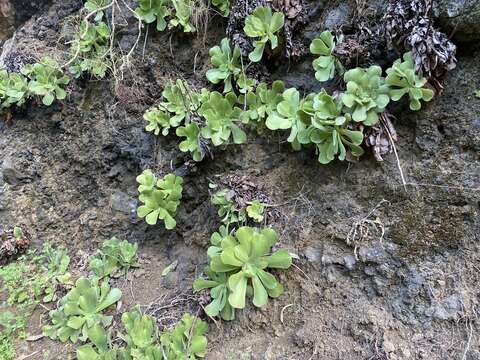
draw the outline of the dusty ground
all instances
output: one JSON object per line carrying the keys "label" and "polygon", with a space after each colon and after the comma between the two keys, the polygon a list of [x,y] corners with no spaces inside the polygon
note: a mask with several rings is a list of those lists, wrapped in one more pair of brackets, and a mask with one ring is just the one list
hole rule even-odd
{"label": "dusty ground", "polygon": [[[138,52],[134,69],[116,89],[110,81],[73,84],[70,99],[51,108],[29,108],[25,113],[16,115],[12,127],[0,123],[0,213],[0,225],[27,224],[38,247],[44,240],[67,245],[72,254],[94,251],[103,240],[114,235],[140,244],[142,264],[127,281],[117,281],[124,293],[122,309],[138,303],[154,311],[155,305],[170,300],[178,294],[189,299],[191,283],[206,261],[206,246],[211,233],[219,223],[208,196],[208,181],[231,174],[247,176],[277,204],[278,216],[271,225],[281,234],[281,246],[299,255],[294,268],[278,274],[286,293],[264,309],[246,308],[233,323],[210,323],[208,359],[480,359],[479,318],[480,238],[480,101],[471,95],[480,87],[479,48],[471,45],[460,46],[458,67],[447,76],[444,94],[415,114],[403,109],[397,112],[398,152],[408,184],[406,190],[402,187],[395,157],[390,155],[383,164],[366,155],[359,163],[334,163],[322,167],[309,152],[294,153],[277,135],[269,138],[250,133],[248,144],[215,152],[215,160],[206,160],[187,173],[182,164],[186,157],[175,149],[175,138],[157,139],[144,131],[143,111],[157,100],[166,81],[183,76],[195,84],[206,85],[204,75],[209,65],[208,50],[224,36],[225,24],[219,19],[213,19],[206,38],[150,33],[146,43],[144,58]],[[178,173],[185,174],[184,196],[176,230],[168,233],[159,226],[151,227],[135,217],[136,175],[145,167],[173,165]],[[57,40],[69,30],[62,21],[78,8],[76,0],[55,5],[45,14],[30,20],[18,33],[15,50],[33,53],[55,53],[60,57],[64,48]],[[287,69],[273,69],[274,76],[308,89],[314,86],[313,71],[299,64]],[[69,348],[44,338],[36,342],[19,344],[19,355],[31,354],[39,349],[50,349],[50,359],[65,359]],[[46,310],[39,309],[32,318],[30,332],[37,334]],[[160,275],[163,268],[178,259],[178,268],[166,277]],[[188,300],[172,306],[171,315],[193,306]],[[125,33],[119,44],[127,48],[135,38],[135,33]],[[320,11],[319,20],[329,17]]]}

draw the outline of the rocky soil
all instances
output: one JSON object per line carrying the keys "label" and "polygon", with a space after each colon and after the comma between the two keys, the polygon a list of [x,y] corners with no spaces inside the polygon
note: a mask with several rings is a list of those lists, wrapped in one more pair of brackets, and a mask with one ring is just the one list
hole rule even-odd
{"label": "rocky soil", "polygon": [[[322,167],[309,152],[292,152],[281,136],[260,136],[250,132],[248,143],[215,152],[213,161],[208,159],[190,169],[183,165],[187,157],[176,149],[176,138],[157,138],[144,131],[143,112],[159,98],[165,83],[180,77],[200,86],[206,86],[205,72],[209,67],[208,49],[224,38],[226,24],[218,16],[211,19],[205,36],[149,32],[145,44],[138,49],[133,66],[117,84],[113,81],[72,82],[69,99],[50,108],[31,107],[15,115],[11,126],[0,122],[0,226],[27,225],[38,247],[45,241],[66,245],[79,264],[83,253],[93,252],[104,239],[115,236],[141,244],[142,267],[127,281],[118,282],[125,292],[124,308],[136,302],[148,307],[181,294],[185,300],[176,307],[188,310],[191,283],[206,262],[206,248],[210,234],[219,225],[215,210],[209,201],[208,182],[228,176],[242,177],[260,188],[277,206],[271,224],[281,235],[281,246],[299,255],[292,270],[278,274],[286,293],[264,309],[246,308],[233,323],[210,323],[208,359],[445,359],[480,360],[480,157],[480,101],[472,93],[480,88],[479,1],[466,1],[441,1],[437,22],[448,34],[453,31],[458,50],[458,65],[446,78],[443,94],[414,114],[402,107],[396,110],[397,147],[399,160],[408,184],[403,188],[395,156],[391,154],[381,163],[366,155],[358,163],[336,162]],[[148,166],[172,167],[176,173],[185,176],[184,195],[175,230],[168,233],[162,226],[149,226],[136,217],[136,175]],[[47,53],[62,59],[67,48],[61,42],[72,32],[67,19],[81,7],[81,0],[56,1],[15,30],[15,41],[5,41],[1,60],[16,52],[36,57]],[[356,2],[323,2],[302,35],[307,40],[326,27],[337,27],[349,21]],[[272,76],[306,91],[319,88],[310,65],[310,57],[293,64],[271,68]],[[36,343],[20,343],[20,356],[42,348],[51,350],[51,359],[65,359],[71,349],[42,338]],[[126,15],[118,46],[127,50],[136,39],[135,20]],[[166,277],[160,276],[163,268],[178,259],[178,268]],[[40,332],[38,320],[43,308],[32,321],[31,333]],[[373,9],[381,14],[383,2],[372,2]]]}

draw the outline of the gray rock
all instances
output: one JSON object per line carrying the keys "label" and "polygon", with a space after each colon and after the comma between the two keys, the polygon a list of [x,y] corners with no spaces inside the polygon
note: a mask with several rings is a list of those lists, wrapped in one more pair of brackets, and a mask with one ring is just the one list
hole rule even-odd
{"label": "gray rock", "polygon": [[324,21],[324,29],[333,29],[338,28],[347,22],[352,12],[352,8],[350,2],[340,2],[338,5],[328,11]]}
{"label": "gray rock", "polygon": [[127,214],[130,214],[136,210],[137,204],[137,200],[131,197],[125,193],[120,191],[116,191],[111,195],[110,200],[111,208],[115,211]]}
{"label": "gray rock", "polygon": [[5,183],[12,185],[17,185],[24,176],[17,170],[15,168],[13,160],[10,158],[6,158],[2,163],[0,170],[2,174],[2,178]]}
{"label": "gray rock", "polygon": [[364,248],[366,247],[361,247],[358,251],[358,253],[362,262],[369,262],[379,264],[385,263],[387,255],[383,248],[380,246],[374,246],[376,247]]}
{"label": "gray rock", "polygon": [[460,41],[471,42],[480,40],[480,23],[479,19],[480,13],[480,0],[438,0],[438,5],[435,10],[435,14],[444,30],[448,32],[454,32],[454,38]]}
{"label": "gray rock", "polygon": [[357,261],[355,257],[351,255],[348,255],[343,258],[345,267],[349,270],[353,270],[355,268]]}
{"label": "gray rock", "polygon": [[317,263],[321,261],[322,257],[321,254],[321,250],[317,248],[311,247],[310,246],[305,249],[304,254],[308,261]]}
{"label": "gray rock", "polygon": [[447,320],[456,319],[458,314],[462,310],[462,306],[463,302],[460,294],[453,294],[448,297],[444,299],[438,304],[432,306],[425,311],[425,315],[440,320]]}

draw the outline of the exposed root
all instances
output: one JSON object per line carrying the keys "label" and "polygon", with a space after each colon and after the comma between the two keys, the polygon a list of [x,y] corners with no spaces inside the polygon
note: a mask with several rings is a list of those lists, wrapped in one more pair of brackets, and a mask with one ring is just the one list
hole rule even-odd
{"label": "exposed root", "polygon": [[385,233],[385,228],[383,224],[377,216],[373,221],[370,217],[384,204],[389,202],[388,200],[382,199],[366,216],[357,221],[353,223],[349,232],[347,235],[346,240],[347,245],[353,245],[355,257],[358,258],[357,253],[357,249],[359,244],[360,244],[370,237],[371,231],[372,229],[377,232],[380,231],[380,236],[379,240],[382,241]]}

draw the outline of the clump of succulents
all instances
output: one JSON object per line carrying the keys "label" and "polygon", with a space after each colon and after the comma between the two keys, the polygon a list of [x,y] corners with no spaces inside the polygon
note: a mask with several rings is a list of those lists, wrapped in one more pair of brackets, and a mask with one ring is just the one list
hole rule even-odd
{"label": "clump of succulents", "polygon": [[122,293],[118,288],[111,289],[107,281],[103,281],[100,286],[93,281],[83,277],[77,280],[73,289],[59,301],[59,307],[49,313],[52,323],[43,327],[43,333],[52,339],[58,339],[63,342],[70,341],[75,342],[79,339],[85,341],[88,337],[88,331],[96,325],[109,326],[112,322],[113,317],[104,315],[103,311],[120,300]]}
{"label": "clump of succulents", "polygon": [[22,74],[28,77],[29,79],[28,89],[31,94],[42,97],[43,104],[48,106],[52,104],[55,99],[59,99],[60,100],[65,99],[67,94],[64,88],[70,82],[69,77],[65,76],[58,63],[53,59],[49,57],[43,57],[38,63],[26,65],[22,70]]}
{"label": "clump of succulents", "polygon": [[142,218],[150,225],[155,225],[159,219],[163,220],[166,229],[173,229],[176,225],[175,217],[178,206],[182,197],[182,187],[183,181],[182,177],[172,174],[168,174],[158,180],[151,170],[147,168],[142,174],[137,177],[139,197],[139,201],[143,204],[137,208],[137,215]]}
{"label": "clump of succulents", "polygon": [[102,247],[95,255],[90,258],[89,262],[89,266],[93,273],[96,279],[100,279],[105,277],[115,275],[118,271],[125,275],[132,266],[135,266],[137,259],[138,244],[133,244],[125,240],[121,241],[115,237],[110,239],[103,242]]}
{"label": "clump of succulents", "polygon": [[171,15],[170,2],[169,0],[138,0],[138,6],[135,10],[136,14],[140,17],[141,20],[148,24],[156,22],[156,30],[161,31],[166,30],[167,24],[166,18]]}
{"label": "clump of succulents", "polygon": [[231,137],[234,144],[240,144],[246,142],[246,133],[236,124],[242,121],[240,120],[241,109],[236,106],[237,98],[234,93],[229,93],[224,97],[219,92],[211,92],[209,95],[208,100],[205,100],[199,110],[198,113],[205,118],[206,122],[205,126],[201,129],[201,135],[205,138],[211,140],[214,146],[218,146],[229,143]]}
{"label": "clump of succulents", "polygon": [[368,126],[374,125],[378,120],[378,114],[384,111],[390,100],[389,93],[389,87],[385,83],[382,77],[382,70],[379,66],[373,65],[367,69],[357,68],[349,70],[344,74],[344,80],[347,85],[347,89],[340,99],[352,115],[352,120],[356,122],[360,122]]}
{"label": "clump of succulents", "polygon": [[198,290],[210,288],[213,300],[208,309],[211,315],[221,314],[223,318],[233,319],[233,308],[241,309],[245,307],[245,299],[247,295],[252,297],[254,306],[262,307],[268,303],[268,297],[276,298],[283,293],[283,287],[267,269],[288,269],[292,263],[291,255],[287,251],[281,250],[272,252],[272,246],[277,242],[278,237],[275,231],[268,228],[260,229],[243,226],[239,228],[233,236],[224,233],[211,239],[215,250],[210,251],[211,260],[209,266],[206,270],[209,279],[199,279],[194,282],[194,289]]}
{"label": "clump of succulents", "polygon": [[208,327],[207,323],[190,314],[186,313],[182,318],[175,326],[172,330],[162,333],[160,339],[163,354],[165,354],[163,359],[176,360],[185,359],[194,360],[197,358],[202,358],[206,355],[207,349],[207,338],[203,335],[208,331]]}
{"label": "clump of succulents", "polygon": [[102,21],[92,24],[87,21],[83,21],[80,26],[79,30],[76,34],[71,46],[71,56],[75,58],[70,68],[70,72],[78,79],[85,71],[98,78],[104,78],[107,71],[111,66],[110,61],[107,56],[109,50],[109,46],[111,31],[108,25]]}
{"label": "clump of succulents", "polygon": [[385,82],[389,87],[389,95],[393,101],[399,101],[404,95],[408,95],[410,101],[409,104],[411,110],[420,110],[421,106],[420,100],[427,101],[431,101],[434,95],[433,90],[424,87],[427,83],[426,79],[418,76],[415,72],[415,67],[412,58],[411,52],[408,52],[403,55],[403,61],[399,58],[393,63],[392,67],[386,70],[387,74]]}

